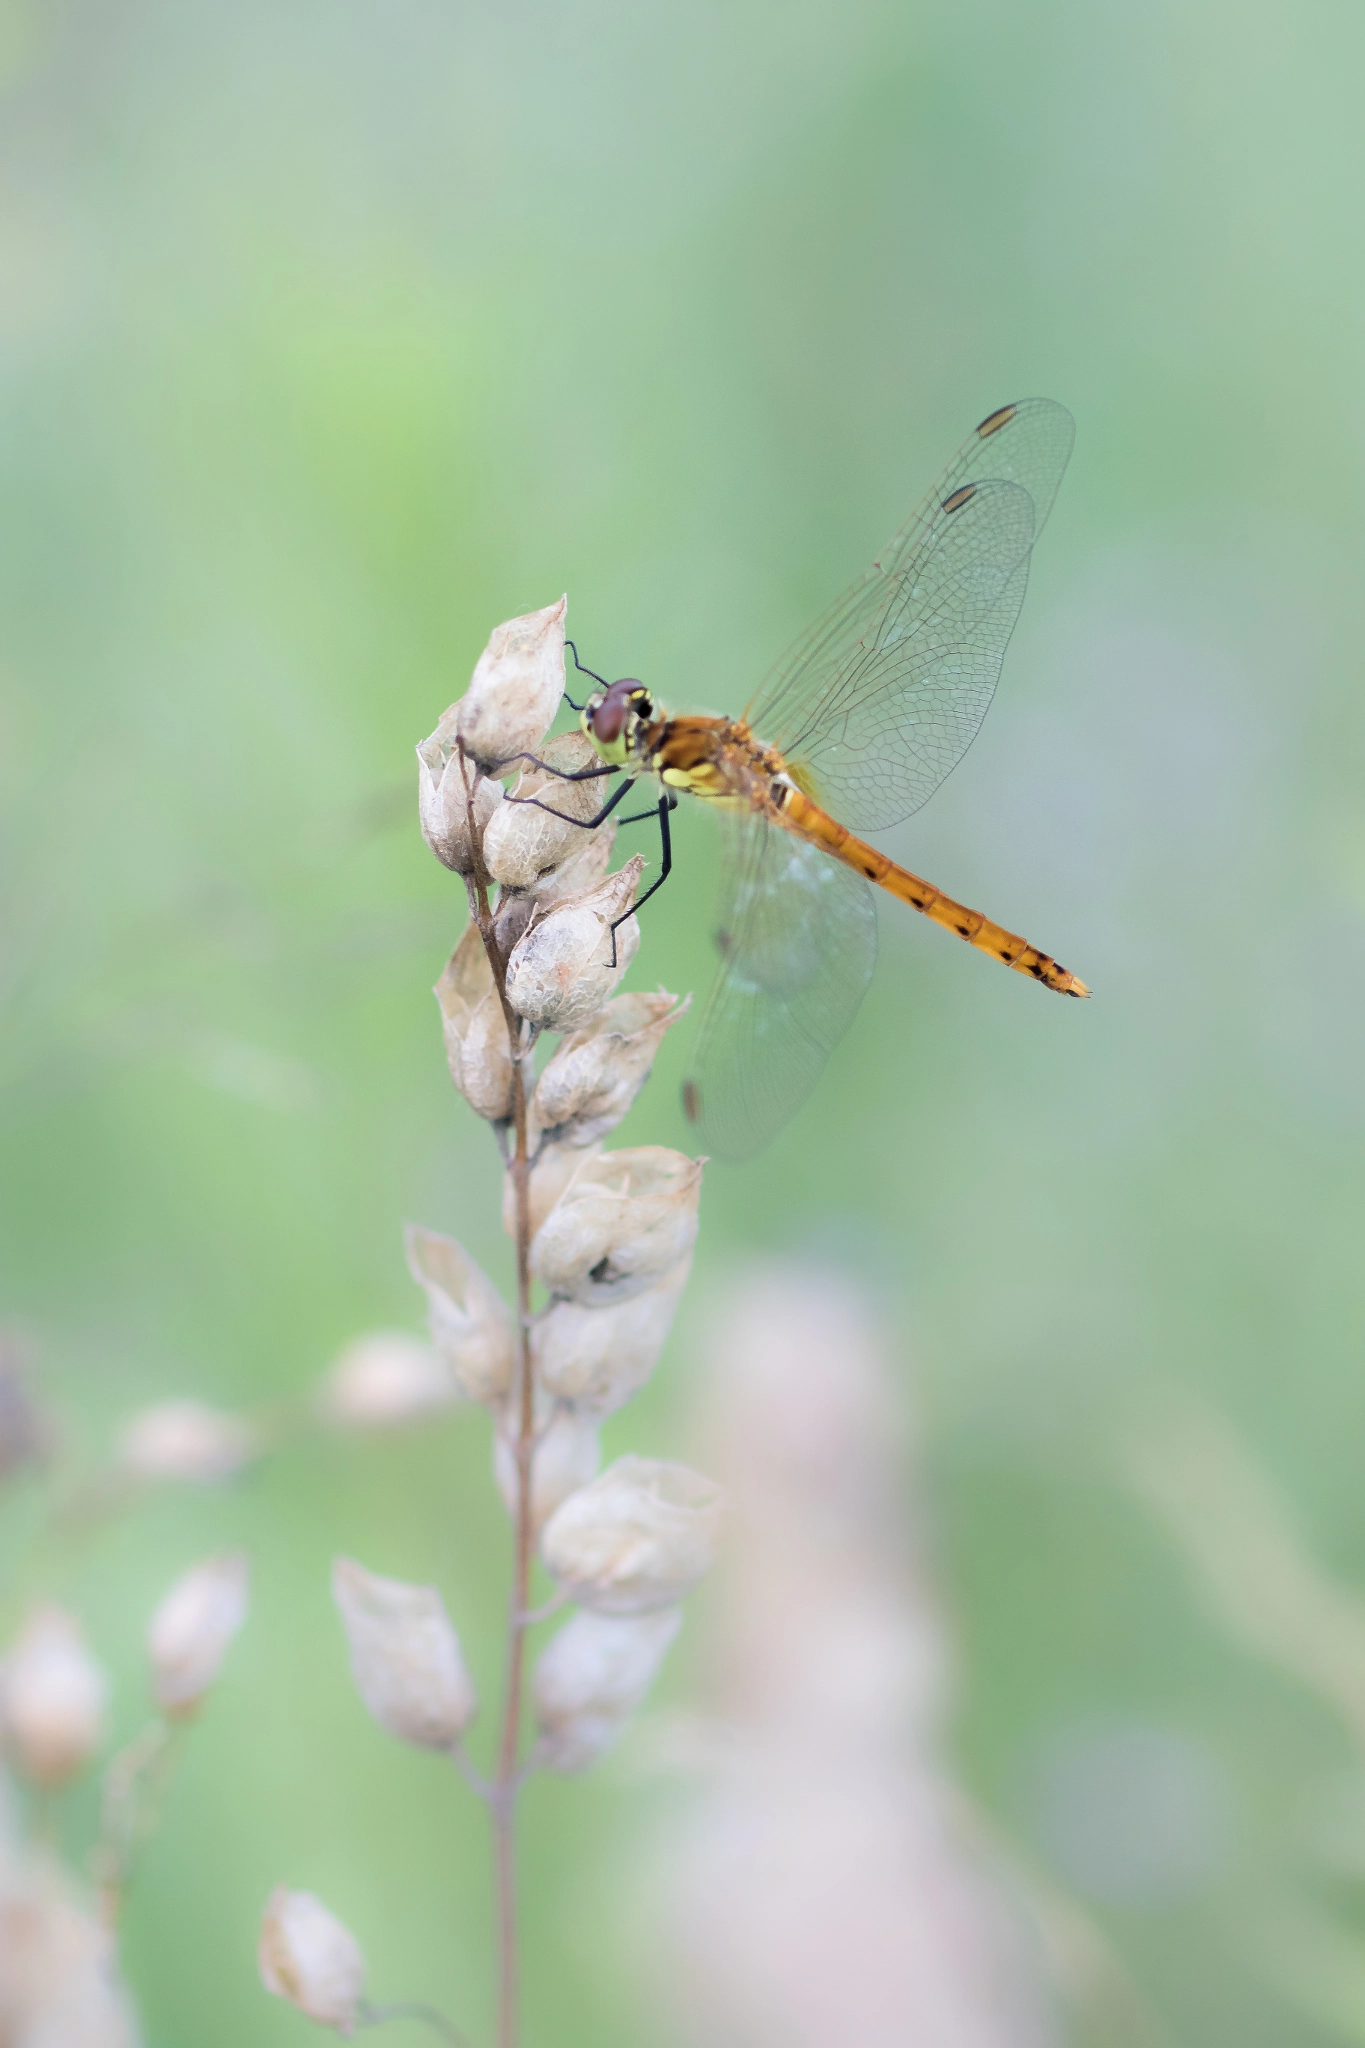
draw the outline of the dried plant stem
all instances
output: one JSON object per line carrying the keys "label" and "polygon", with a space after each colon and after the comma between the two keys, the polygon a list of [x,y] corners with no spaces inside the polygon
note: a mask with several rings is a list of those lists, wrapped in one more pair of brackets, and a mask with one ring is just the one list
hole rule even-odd
{"label": "dried plant stem", "polygon": [[470,821],[474,868],[467,880],[472,915],[477,923],[504,1015],[512,1061],[512,1101],[515,1148],[507,1167],[513,1182],[516,1232],[517,1325],[517,1432],[514,1445],[517,1478],[513,1576],[509,1600],[500,1742],[489,1801],[493,1824],[499,1942],[499,2001],[498,2048],[516,2048],[519,2037],[519,1993],[515,1833],[530,1580],[533,1558],[532,1473],[535,1451],[534,1387],[530,1351],[530,1158],[529,1154],[522,1022],[506,998],[506,960],[498,943],[489,902],[489,883],[474,822],[469,766],[461,746],[460,757]]}
{"label": "dried plant stem", "polygon": [[355,2024],[358,2029],[383,2025],[393,2020],[414,2019],[427,2026],[456,2048],[468,2048],[467,2038],[435,2008],[419,2002],[401,2001],[377,2007],[363,2003],[357,2011]]}
{"label": "dried plant stem", "polygon": [[99,1890],[101,1922],[111,1930],[117,1926],[141,1841],[153,1825],[156,1801],[174,1757],[177,1727],[160,1718],[151,1721],[109,1764],[103,1781],[101,1837],[93,1858]]}

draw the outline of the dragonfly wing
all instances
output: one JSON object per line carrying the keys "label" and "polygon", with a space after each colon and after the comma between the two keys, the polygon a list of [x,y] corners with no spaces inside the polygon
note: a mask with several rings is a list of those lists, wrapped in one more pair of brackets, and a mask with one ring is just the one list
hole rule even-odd
{"label": "dragonfly wing", "polygon": [[745,715],[759,736],[806,770],[820,799],[856,831],[874,831],[895,824],[925,802],[965,753],[985,716],[1024,596],[1031,550],[1051,507],[1075,437],[1070,414],[1049,400],[1028,400],[984,420],[905,528],[888,544],[875,564],[825,613],[780,662]]}
{"label": "dragonfly wing", "polygon": [[701,1022],[692,1074],[684,1086],[684,1104],[709,1153],[733,1159],[748,1158],[766,1145],[810,1092],[832,1050],[855,1016],[876,964],[876,920],[871,891],[862,878],[777,825],[751,814],[721,819],[729,840],[715,942],[723,958]]}

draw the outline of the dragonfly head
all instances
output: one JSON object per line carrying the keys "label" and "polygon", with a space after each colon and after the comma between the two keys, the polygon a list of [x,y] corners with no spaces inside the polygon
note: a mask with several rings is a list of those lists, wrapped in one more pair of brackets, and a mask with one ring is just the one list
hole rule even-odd
{"label": "dragonfly head", "polygon": [[605,762],[617,767],[626,767],[637,754],[637,737],[644,726],[652,722],[655,714],[651,695],[638,679],[625,678],[593,693],[584,707],[582,718],[583,730]]}

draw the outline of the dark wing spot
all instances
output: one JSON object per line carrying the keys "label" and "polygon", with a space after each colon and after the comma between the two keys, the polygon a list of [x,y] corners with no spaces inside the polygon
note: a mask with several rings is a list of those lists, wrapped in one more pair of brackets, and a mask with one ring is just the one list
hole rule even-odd
{"label": "dark wing spot", "polygon": [[996,410],[980,423],[976,430],[979,437],[984,438],[1000,430],[1014,417],[1018,409],[1015,403]]}
{"label": "dark wing spot", "polygon": [[702,1109],[700,1088],[694,1080],[688,1080],[683,1084],[682,1099],[685,1116],[689,1122],[696,1123],[700,1121]]}
{"label": "dark wing spot", "polygon": [[942,501],[942,510],[946,513],[954,513],[967,503],[977,493],[977,485],[967,484],[960,487]]}

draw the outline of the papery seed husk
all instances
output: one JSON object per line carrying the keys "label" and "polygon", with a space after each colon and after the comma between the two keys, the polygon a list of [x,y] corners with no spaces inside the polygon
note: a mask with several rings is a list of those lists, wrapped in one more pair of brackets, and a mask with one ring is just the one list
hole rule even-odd
{"label": "papery seed husk", "polygon": [[501,888],[494,916],[495,938],[505,958],[526,930],[533,915],[541,915],[562,902],[590,893],[603,882],[611,863],[617,824],[613,817],[587,835],[581,849],[525,889]]}
{"label": "papery seed husk", "polygon": [[258,1966],[264,1987],[318,2022],[347,2035],[353,2030],[364,1988],[365,1963],[355,1937],[314,1895],[280,1886],[269,1897],[258,1945]]}
{"label": "papery seed husk", "polygon": [[696,1241],[702,1162],[663,1147],[637,1147],[590,1158],[570,1182],[536,1234],[531,1251],[532,1270],[550,1292],[595,1307],[642,1292],[687,1257]]}
{"label": "papery seed husk", "polygon": [[0,1715],[7,1746],[29,1780],[50,1790],[63,1785],[87,1763],[102,1743],[108,1688],[106,1675],[91,1653],[79,1624],[61,1608],[49,1606],[36,1610],[25,1623],[0,1672]]}
{"label": "papery seed husk", "polygon": [[245,1420],[192,1398],[158,1403],[133,1415],[125,1425],[119,1440],[118,1461],[124,1470],[140,1480],[210,1484],[230,1478],[248,1462],[258,1448],[254,1432]]}
{"label": "papery seed husk", "polygon": [[615,1619],[585,1612],[573,1616],[552,1639],[536,1663],[531,1689],[541,1738],[537,1755],[542,1765],[563,1774],[583,1770],[599,1760],[619,1738],[634,1711],[642,1704],[681,1625],[681,1610],[675,1606],[647,1615]]}
{"label": "papery seed husk", "polygon": [[216,1678],[229,1645],[245,1620],[248,1611],[249,1565],[245,1552],[223,1553],[193,1567],[176,1580],[154,1612],[148,1627],[147,1644],[155,1699],[162,1712],[174,1720],[193,1713]]}
{"label": "papery seed husk", "polygon": [[[596,1476],[602,1458],[595,1417],[562,1408],[546,1424],[543,1417],[548,1404],[537,1402],[537,1440],[532,1471],[532,1525],[537,1532],[562,1503]],[[504,1428],[497,1433],[494,1444],[494,1479],[509,1515],[517,1515],[518,1479],[515,1444],[520,1422],[514,1401],[509,1401],[504,1412]]]}
{"label": "papery seed husk", "polygon": [[457,730],[467,751],[486,772],[512,766],[520,752],[535,751],[557,714],[564,689],[564,636],[567,599],[563,597],[555,604],[496,626],[473,672],[470,685],[458,708]]}
{"label": "papery seed husk", "polygon": [[143,2039],[121,1980],[113,1931],[96,1918],[87,1894],[57,1857],[53,1844],[38,1838],[22,1844],[13,1830],[13,1816],[7,1816],[0,1886],[0,2036],[8,2048],[141,2048]]}
{"label": "papery seed husk", "polygon": [[515,1358],[514,1318],[498,1291],[456,1240],[418,1226],[408,1226],[405,1236],[409,1269],[427,1296],[431,1337],[463,1396],[485,1404],[498,1401],[512,1384]]}
{"label": "papery seed husk", "polygon": [[633,993],[615,996],[586,1028],[566,1036],[540,1075],[533,1100],[537,1124],[563,1144],[582,1145],[599,1141],[622,1120],[648,1077],[657,1051],[667,1030],[683,1015],[689,1005],[660,990],[657,994]]}
{"label": "papery seed husk", "polygon": [[461,1393],[446,1362],[433,1346],[400,1331],[374,1331],[357,1338],[341,1354],[326,1377],[321,1404],[325,1418],[340,1428],[360,1430],[392,1428],[423,1421],[455,1404]]}
{"label": "papery seed husk", "polygon": [[[504,797],[500,782],[481,775],[473,759],[461,764],[457,746],[457,726],[461,706],[459,701],[449,707],[430,736],[416,747],[419,766],[419,822],[428,847],[446,867],[465,876],[473,871],[474,839],[481,837]],[[473,833],[470,827],[470,810],[473,814]]]}
{"label": "papery seed husk", "polygon": [[605,775],[568,780],[578,770],[603,767],[596,750],[583,732],[569,732],[543,742],[539,755],[557,774],[528,766],[484,835],[483,852],[488,873],[498,884],[524,890],[582,850],[591,837],[586,824],[601,810],[608,779]]}
{"label": "papery seed husk", "polygon": [[[598,1157],[598,1148],[572,1148],[550,1143],[530,1172],[528,1193],[531,1237],[535,1236],[551,1210],[587,1159]],[[502,1222],[507,1235],[515,1240],[517,1234],[515,1180],[513,1173],[505,1168],[503,1177]]]}
{"label": "papery seed husk", "polygon": [[639,945],[639,922],[631,915],[616,927],[613,951],[612,920],[623,915],[635,899],[645,862],[638,854],[596,889],[558,906],[534,921],[512,951],[506,974],[507,997],[515,1010],[530,1022],[556,1032],[574,1031],[594,1017],[613,993]]}
{"label": "papery seed husk", "polygon": [[678,1602],[713,1564],[722,1515],[722,1496],[715,1484],[683,1464],[628,1455],[618,1459],[590,1484],[566,1499],[546,1524],[541,1541],[542,1560],[559,1583],[582,1606],[607,1615],[640,1614]]}
{"label": "papery seed husk", "polygon": [[449,1070],[454,1084],[477,1114],[492,1122],[506,1121],[512,1112],[513,1066],[505,1016],[493,982],[492,971],[478,928],[472,922],[463,934],[434,989],[441,1013]]}
{"label": "papery seed husk", "polygon": [[446,1751],[462,1736],[477,1712],[476,1693],[457,1637],[437,1589],[374,1575],[350,1558],[337,1558],[333,1567],[332,1590],[347,1636],[353,1682],[368,1712],[389,1734],[416,1746]]}
{"label": "papery seed husk", "polygon": [[649,1289],[623,1301],[606,1306],[586,1307],[565,1299],[555,1302],[533,1327],[532,1353],[539,1383],[550,1396],[575,1403],[581,1409],[604,1417],[618,1408],[651,1376],[668,1336],[690,1265],[690,1258]]}

